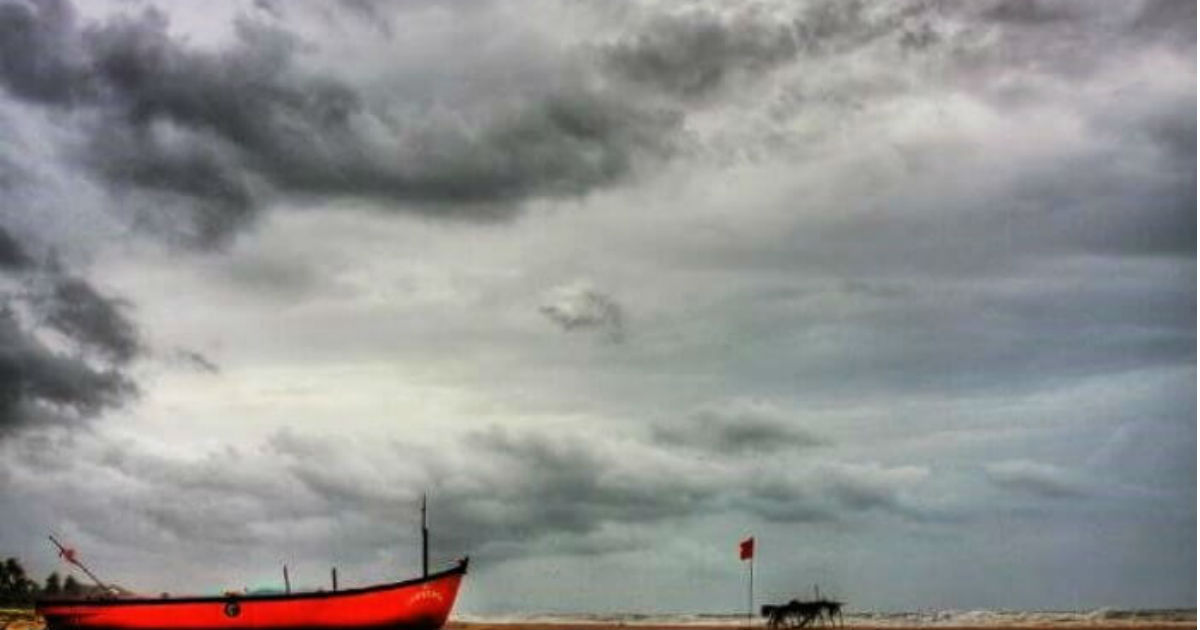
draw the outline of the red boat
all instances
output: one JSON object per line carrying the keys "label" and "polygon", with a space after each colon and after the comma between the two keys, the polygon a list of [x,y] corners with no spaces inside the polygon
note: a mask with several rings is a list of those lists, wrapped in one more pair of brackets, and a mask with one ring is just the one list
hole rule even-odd
{"label": "red boat", "polygon": [[[266,594],[230,594],[206,597],[143,597],[122,595],[104,598],[39,600],[35,609],[44,619],[49,630],[438,630],[446,622],[456,598],[461,581],[467,570],[468,561],[465,557],[453,568],[429,575],[428,529],[425,523],[425,499],[421,504],[422,578],[343,590],[337,590],[336,571],[332,574],[334,590],[302,593]],[[76,557],[76,552],[49,536],[62,557],[82,570],[106,593],[113,592],[112,587],[105,585]],[[286,565],[283,576],[287,585]]]}
{"label": "red boat", "polygon": [[346,590],[282,594],[163,598],[142,597],[87,600],[45,600],[37,603],[36,608],[50,630],[224,630],[247,629],[281,630],[372,629],[435,630],[445,624],[468,566],[464,558],[454,568],[422,578]]}

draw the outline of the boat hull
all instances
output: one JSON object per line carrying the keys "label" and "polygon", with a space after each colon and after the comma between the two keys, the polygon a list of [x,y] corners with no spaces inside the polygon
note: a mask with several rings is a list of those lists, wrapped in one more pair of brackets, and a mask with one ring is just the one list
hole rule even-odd
{"label": "boat hull", "polygon": [[453,569],[416,580],[341,591],[262,596],[234,595],[221,597],[151,598],[100,600],[60,600],[39,602],[36,609],[45,618],[48,630],[353,630],[362,629],[435,630],[445,625],[467,567],[465,560]]}

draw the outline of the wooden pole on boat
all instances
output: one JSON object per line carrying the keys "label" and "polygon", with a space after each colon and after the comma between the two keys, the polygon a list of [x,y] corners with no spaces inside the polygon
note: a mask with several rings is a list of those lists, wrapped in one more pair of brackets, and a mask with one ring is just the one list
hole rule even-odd
{"label": "wooden pole on boat", "polygon": [[285,593],[290,595],[290,582],[287,565],[285,563],[283,566],[283,574],[285,585]]}
{"label": "wooden pole on boat", "polygon": [[337,591],[338,589],[337,570],[334,566],[331,570],[331,574],[332,590]]}
{"label": "wooden pole on boat", "polygon": [[427,515],[427,497],[423,493],[421,504],[421,522],[422,544],[422,577],[428,577],[428,538]]}
{"label": "wooden pole on boat", "polygon": [[103,589],[107,590],[109,587],[101,581],[76,557],[76,553],[74,549],[68,548],[59,542],[53,535],[49,535],[49,540],[58,548],[60,556],[81,569],[96,585]]}

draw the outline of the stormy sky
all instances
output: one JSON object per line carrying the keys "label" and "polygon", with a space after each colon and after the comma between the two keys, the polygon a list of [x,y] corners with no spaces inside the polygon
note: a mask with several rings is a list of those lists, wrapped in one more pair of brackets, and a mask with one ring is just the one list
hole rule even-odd
{"label": "stormy sky", "polygon": [[1185,0],[745,1],[722,3],[615,1],[84,2],[3,0],[0,20],[0,555],[19,555],[36,575],[61,569],[44,537],[52,532],[73,543],[98,574],[144,591],[205,592],[276,584],[282,562],[299,585],[322,585],[332,564],[347,585],[409,577],[419,571],[418,497],[429,493],[433,565],[473,557],[459,611],[740,611],[746,602],[737,541],[757,536],[756,592],[761,603],[822,589],[857,609],[1194,607],[1196,586],[1196,8]]}

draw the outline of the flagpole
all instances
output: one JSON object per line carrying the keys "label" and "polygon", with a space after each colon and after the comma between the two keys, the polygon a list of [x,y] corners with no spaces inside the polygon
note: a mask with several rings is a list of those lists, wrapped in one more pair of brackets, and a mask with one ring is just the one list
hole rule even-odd
{"label": "flagpole", "polygon": [[747,624],[748,629],[753,626],[753,596],[754,556],[751,554],[749,568],[749,586],[748,601]]}
{"label": "flagpole", "polygon": [[743,561],[750,560],[749,571],[749,578],[747,608],[747,630],[753,626],[753,584],[754,548],[755,540],[753,535],[740,542],[739,547],[739,559]]}

